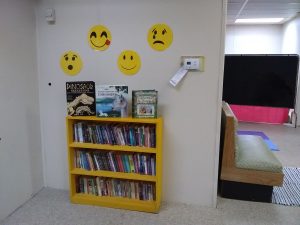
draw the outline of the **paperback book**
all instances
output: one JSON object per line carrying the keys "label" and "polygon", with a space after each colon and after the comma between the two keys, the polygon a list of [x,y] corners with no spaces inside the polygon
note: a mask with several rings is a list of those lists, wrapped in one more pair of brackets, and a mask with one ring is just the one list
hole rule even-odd
{"label": "paperback book", "polygon": [[122,85],[96,85],[96,115],[99,117],[128,117],[128,86]]}
{"label": "paperback book", "polygon": [[155,90],[134,90],[136,91],[132,91],[132,114],[134,118],[157,118],[157,110],[158,92]]}
{"label": "paperback book", "polygon": [[95,114],[95,83],[92,81],[78,81],[74,82],[66,82],[66,88],[67,110],[67,114],[70,116],[94,116]]}

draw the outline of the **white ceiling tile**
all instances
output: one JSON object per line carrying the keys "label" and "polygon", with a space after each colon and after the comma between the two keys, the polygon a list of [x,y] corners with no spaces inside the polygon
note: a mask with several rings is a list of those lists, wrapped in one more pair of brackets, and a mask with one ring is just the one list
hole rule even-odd
{"label": "white ceiling tile", "polygon": [[237,18],[245,18],[264,17],[262,18],[269,17],[281,17],[285,18],[285,21],[290,18],[295,16],[296,14],[300,12],[300,0],[228,0],[227,13],[228,16],[227,21],[228,23]]}

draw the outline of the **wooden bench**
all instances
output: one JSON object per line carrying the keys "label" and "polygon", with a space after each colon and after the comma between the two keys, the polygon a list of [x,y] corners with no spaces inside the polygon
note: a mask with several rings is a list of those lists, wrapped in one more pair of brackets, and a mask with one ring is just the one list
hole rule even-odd
{"label": "wooden bench", "polygon": [[[272,194],[273,186],[282,186],[284,176],[282,170],[277,172],[267,171],[254,169],[238,168],[236,165],[236,148],[238,148],[237,143],[236,128],[237,130],[237,120],[235,116],[227,103],[223,101],[222,110],[221,138],[220,163],[220,167],[219,174],[221,185],[221,195],[227,195],[227,197],[249,200],[269,202]],[[249,199],[247,197],[247,195],[251,195]],[[238,196],[241,194],[246,196]],[[239,192],[237,193],[230,193],[232,192]],[[255,197],[257,193],[258,197]],[[266,195],[263,193],[267,193]]]}

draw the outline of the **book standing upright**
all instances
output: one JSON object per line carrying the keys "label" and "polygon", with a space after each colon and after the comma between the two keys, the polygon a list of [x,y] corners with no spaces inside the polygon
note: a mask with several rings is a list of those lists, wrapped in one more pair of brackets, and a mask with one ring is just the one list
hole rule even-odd
{"label": "book standing upright", "polygon": [[91,116],[96,115],[95,112],[95,83],[92,81],[77,81],[73,82],[66,82],[66,91],[67,105],[67,109],[68,115],[73,116]]}
{"label": "book standing upright", "polygon": [[157,118],[157,110],[158,92],[154,90],[136,90],[132,91],[132,116],[135,118]]}
{"label": "book standing upright", "polygon": [[128,117],[128,86],[122,85],[96,85],[96,111],[98,112],[95,114],[99,117]]}

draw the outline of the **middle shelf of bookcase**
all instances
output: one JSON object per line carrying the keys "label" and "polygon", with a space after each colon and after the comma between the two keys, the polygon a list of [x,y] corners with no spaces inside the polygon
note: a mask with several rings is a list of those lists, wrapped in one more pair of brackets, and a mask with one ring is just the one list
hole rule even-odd
{"label": "middle shelf of bookcase", "polygon": [[157,178],[155,175],[145,175],[134,173],[115,172],[111,171],[91,171],[83,169],[77,168],[75,168],[70,171],[70,174],[75,175],[97,176],[102,177],[117,178],[121,179],[136,180],[154,182],[156,182]]}
{"label": "middle shelf of bookcase", "polygon": [[99,144],[87,143],[73,142],[69,144],[69,147],[73,148],[92,149],[99,149],[105,151],[122,151],[129,152],[148,153],[157,153],[157,148],[151,148],[135,146],[119,145],[111,145]]}

